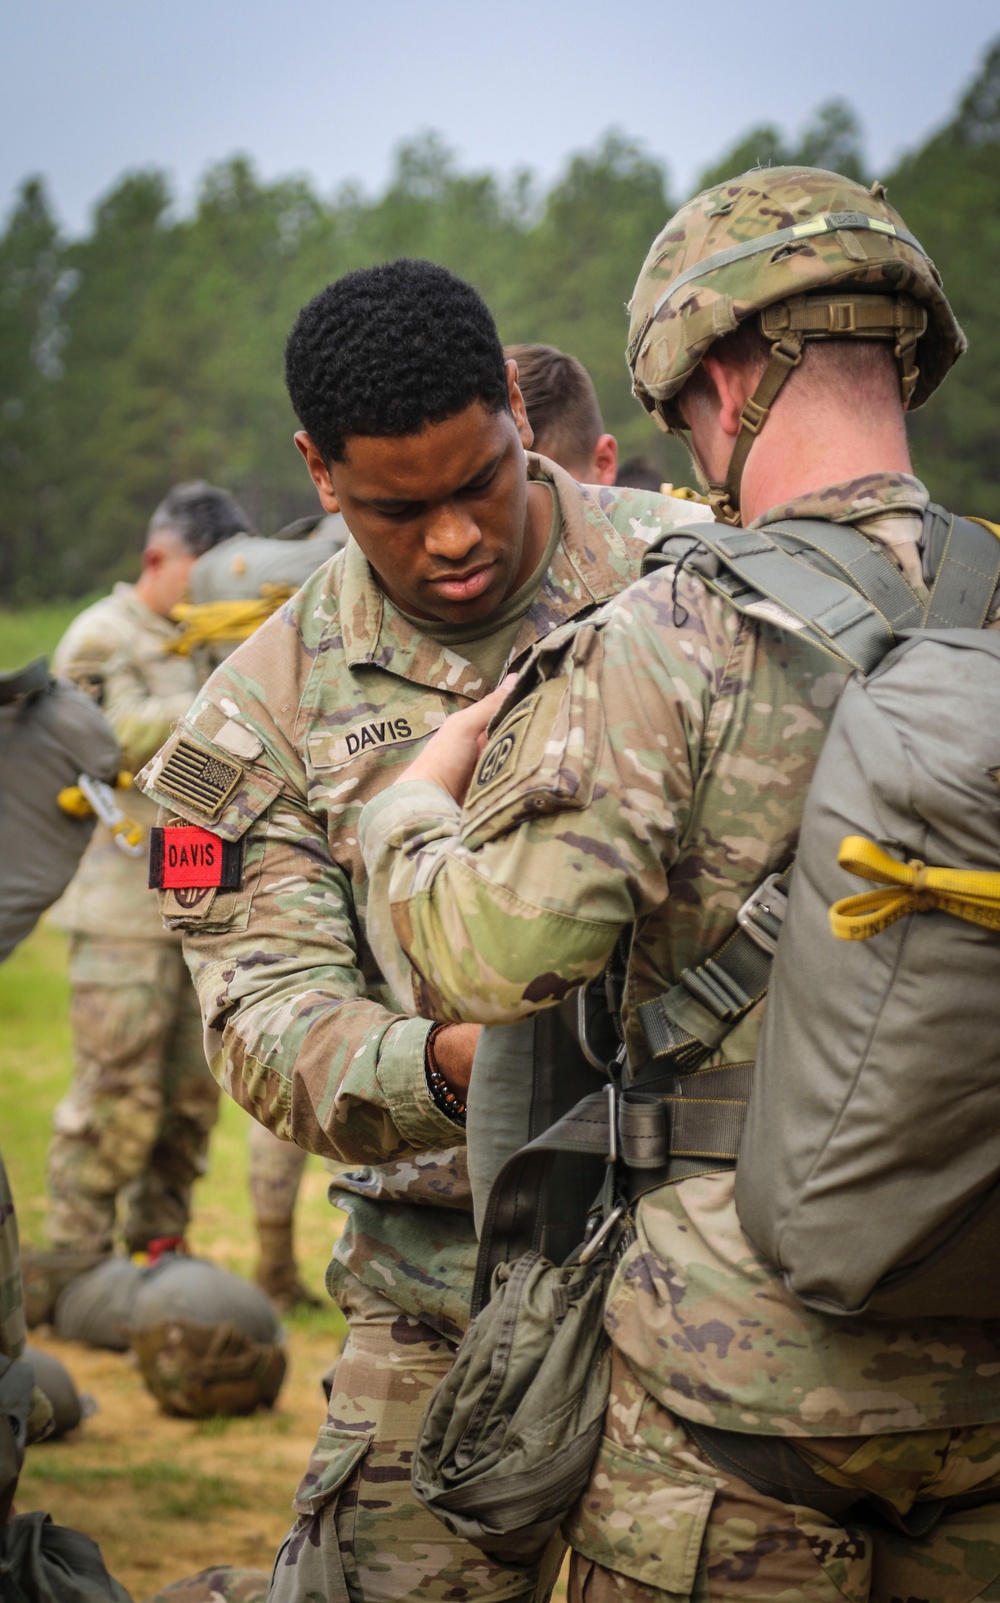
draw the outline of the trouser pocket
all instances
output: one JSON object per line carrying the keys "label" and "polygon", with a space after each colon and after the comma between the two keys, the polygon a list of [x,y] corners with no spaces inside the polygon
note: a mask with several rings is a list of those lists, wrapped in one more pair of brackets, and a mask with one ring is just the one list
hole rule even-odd
{"label": "trouser pocket", "polygon": [[348,1485],[372,1444],[371,1432],[349,1432],[327,1424],[321,1428],[314,1451],[292,1501],[298,1516],[277,1554],[267,1603],[310,1603],[320,1597],[327,1603],[353,1603],[341,1555],[352,1548],[358,1489]]}

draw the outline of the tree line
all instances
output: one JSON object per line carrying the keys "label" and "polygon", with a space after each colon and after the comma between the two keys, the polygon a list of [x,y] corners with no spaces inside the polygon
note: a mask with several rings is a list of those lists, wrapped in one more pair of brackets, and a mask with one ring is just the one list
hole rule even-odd
{"label": "tree line", "polygon": [[[350,185],[324,200],[300,177],[265,184],[239,155],[207,171],[191,215],[177,215],[166,175],[151,169],[126,174],[97,207],[85,238],[62,238],[42,178],[25,180],[0,235],[0,595],[6,605],[86,593],[133,571],[150,510],[173,481],[202,476],[234,490],[265,534],[314,507],[314,498],[290,439],[295,424],[282,383],[282,344],[299,307],[326,282],[355,267],[406,253],[440,261],[477,285],[494,311],[504,340],[543,340],[577,354],[594,376],[608,428],[618,435],[623,455],[645,453],[670,478],[691,481],[682,449],[663,440],[632,399],[623,358],[627,323],[623,308],[648,245],[682,197],[669,194],[666,171],[622,132],[611,129],[593,150],[572,156],[559,180],[543,191],[527,170],[503,181],[489,173],[464,173],[438,135],[426,134],[400,148],[388,188],[374,199]],[[917,467],[936,497],[960,511],[1000,520],[1000,297],[993,288],[1000,251],[1000,39],[996,40],[948,123],[885,175],[890,197],[936,261],[971,348],[941,393],[911,421]],[[796,139],[769,124],[753,129],[703,173],[697,187],[758,164],[803,161],[871,180],[857,118],[848,104],[826,103]]]}

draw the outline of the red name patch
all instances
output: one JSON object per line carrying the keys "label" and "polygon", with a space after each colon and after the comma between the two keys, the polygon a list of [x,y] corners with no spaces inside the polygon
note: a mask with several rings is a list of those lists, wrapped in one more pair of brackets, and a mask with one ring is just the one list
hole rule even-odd
{"label": "red name patch", "polygon": [[151,829],[150,837],[149,887],[167,890],[190,889],[235,889],[241,885],[242,848],[240,844],[227,842],[208,830],[194,825]]}

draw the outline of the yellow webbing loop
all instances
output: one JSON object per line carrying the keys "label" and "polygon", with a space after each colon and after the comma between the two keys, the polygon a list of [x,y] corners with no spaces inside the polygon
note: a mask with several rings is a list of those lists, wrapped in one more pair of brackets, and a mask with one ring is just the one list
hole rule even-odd
{"label": "yellow webbing loop", "polygon": [[[95,810],[79,785],[73,785],[59,791],[56,799],[58,807],[68,815],[79,818],[90,816]],[[133,783],[133,774],[127,770],[121,770],[117,776],[115,783],[115,789],[128,789]]]}
{"label": "yellow webbing loop", "polygon": [[248,638],[287,600],[295,593],[292,586],[265,585],[259,597],[251,600],[221,601],[197,604],[187,603],[178,605],[171,611],[170,617],[184,627],[179,639],[169,643],[166,649],[176,654],[187,655],[196,647],[214,641],[240,642]]}
{"label": "yellow webbing loop", "polygon": [[839,865],[859,877],[881,884],[884,888],[843,899],[832,906],[829,914],[832,933],[840,940],[865,940],[912,913],[936,909],[989,929],[1000,931],[1000,873],[930,867],[916,859],[902,863],[871,841],[856,835],[843,839],[838,854]]}

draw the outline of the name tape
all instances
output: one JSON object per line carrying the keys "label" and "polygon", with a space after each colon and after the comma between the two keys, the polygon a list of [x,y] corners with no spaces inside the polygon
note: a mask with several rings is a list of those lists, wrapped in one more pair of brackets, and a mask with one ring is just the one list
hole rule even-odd
{"label": "name tape", "polygon": [[238,889],[242,882],[242,843],[225,841],[210,831],[198,826],[169,826],[151,828],[148,886],[152,888],[166,890],[193,889]]}

